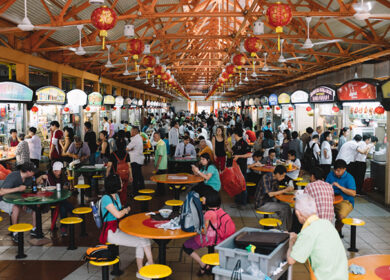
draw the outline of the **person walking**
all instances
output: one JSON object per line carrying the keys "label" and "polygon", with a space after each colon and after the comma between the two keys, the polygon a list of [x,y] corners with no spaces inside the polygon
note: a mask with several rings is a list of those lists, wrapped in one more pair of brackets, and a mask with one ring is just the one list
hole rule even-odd
{"label": "person walking", "polygon": [[[155,158],[155,170],[156,174],[163,174],[167,172],[168,159],[167,155],[167,151],[165,143],[161,138],[159,132],[155,132],[154,137],[154,141],[158,144],[156,145]],[[156,195],[159,196],[163,196],[165,193],[164,184],[158,183],[157,184],[157,188]]]}
{"label": "person walking", "polygon": [[216,135],[212,138],[212,142],[214,155],[215,162],[218,169],[218,170],[222,171],[225,169],[226,161],[226,144],[224,130],[223,126],[218,126],[216,131]]}
{"label": "person walking", "polygon": [[29,139],[26,139],[27,142],[29,146],[30,156],[30,161],[33,162],[36,168],[39,168],[39,164],[41,157],[42,146],[41,145],[41,139],[36,135],[37,129],[34,127],[30,127],[29,130]]}
{"label": "person walking", "polygon": [[133,188],[132,192],[134,196],[137,195],[139,189],[145,189],[144,178],[142,172],[142,165],[144,164],[143,145],[143,140],[141,136],[140,137],[140,132],[138,126],[133,126],[131,130],[131,141],[127,146],[127,150],[130,156],[131,167],[133,176]]}

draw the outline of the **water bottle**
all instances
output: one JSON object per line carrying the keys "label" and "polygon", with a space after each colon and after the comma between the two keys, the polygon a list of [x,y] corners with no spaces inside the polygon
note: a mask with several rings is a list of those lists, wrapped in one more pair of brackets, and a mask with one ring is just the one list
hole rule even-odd
{"label": "water bottle", "polygon": [[37,187],[36,180],[34,176],[33,178],[32,193],[35,194],[36,194],[38,190]]}
{"label": "water bottle", "polygon": [[62,184],[58,183],[57,182],[56,187],[57,192],[61,192],[61,185]]}
{"label": "water bottle", "polygon": [[92,200],[90,204],[92,209],[94,219],[97,227],[100,228],[101,228],[102,224],[101,218],[100,216],[97,208],[93,201]]}

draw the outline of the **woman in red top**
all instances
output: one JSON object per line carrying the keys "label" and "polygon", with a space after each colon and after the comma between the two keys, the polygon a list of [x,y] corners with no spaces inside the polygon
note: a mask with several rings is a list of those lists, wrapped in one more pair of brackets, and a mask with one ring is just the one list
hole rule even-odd
{"label": "woman in red top", "polygon": [[12,147],[16,147],[19,143],[17,135],[17,130],[15,129],[11,129],[10,132],[11,135],[9,139],[9,146]]}

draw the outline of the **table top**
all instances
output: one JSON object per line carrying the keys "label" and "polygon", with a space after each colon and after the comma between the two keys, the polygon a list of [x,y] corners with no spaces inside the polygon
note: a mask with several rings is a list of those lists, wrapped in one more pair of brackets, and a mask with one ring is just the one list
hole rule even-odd
{"label": "table top", "polygon": [[0,158],[0,162],[4,162],[16,159],[16,157],[11,157],[7,158]]}
{"label": "table top", "polygon": [[[348,260],[348,266],[355,264],[364,267],[366,271],[366,275],[359,275],[349,274],[349,280],[376,280],[389,279],[383,276],[389,276],[390,272],[390,255],[366,255],[364,256],[356,257]],[[381,277],[377,274],[382,274],[382,277]],[[384,268],[377,269],[382,266]]]}
{"label": "table top", "polygon": [[[293,194],[284,194],[275,196],[278,200],[285,202],[290,204],[295,202],[294,197],[296,196]],[[341,195],[337,195],[335,196],[334,197],[334,204],[337,204],[343,201],[343,197]]]}
{"label": "table top", "polygon": [[167,230],[156,228],[152,228],[144,225],[143,221],[151,217],[142,213],[133,215],[129,216],[121,220],[119,224],[119,228],[124,232],[130,235],[136,236],[144,238],[155,239],[175,239],[188,238],[192,237],[197,234],[193,232],[185,232],[180,229],[176,230]]}
{"label": "table top", "polygon": [[61,192],[57,192],[56,190],[52,190],[52,195],[45,197],[47,196],[37,196],[37,198],[33,200],[29,200],[27,197],[23,198],[23,194],[27,194],[31,193],[31,191],[19,192],[15,193],[7,194],[3,196],[3,200],[8,203],[19,205],[30,205],[47,204],[56,203],[64,200],[70,197],[72,193],[68,190],[61,190]]}
{"label": "table top", "polygon": [[[254,166],[256,167],[251,167],[251,169],[262,172],[273,172],[276,166]],[[289,172],[297,170],[296,166],[291,168],[287,168],[287,172]]]}
{"label": "table top", "polygon": [[[152,175],[151,180],[158,183],[169,184],[179,184],[177,185],[184,184],[190,184],[199,183],[205,180],[202,177],[191,174],[185,173],[178,173],[176,174],[166,174]],[[172,178],[173,176],[178,177],[178,176],[182,177],[186,176],[186,179],[182,179]]]}
{"label": "table top", "polygon": [[169,157],[168,161],[173,162],[198,162],[200,159],[201,158],[191,157]]}
{"label": "table top", "polygon": [[106,171],[106,167],[98,168],[97,167],[91,168],[87,168],[83,166],[80,167],[73,170],[76,172],[81,172],[85,173],[92,172],[90,173],[97,172],[104,172]]}

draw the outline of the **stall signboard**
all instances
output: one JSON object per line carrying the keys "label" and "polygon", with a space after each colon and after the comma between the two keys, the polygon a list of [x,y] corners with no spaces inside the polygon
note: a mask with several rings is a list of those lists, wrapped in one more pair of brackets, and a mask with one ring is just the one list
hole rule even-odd
{"label": "stall signboard", "polygon": [[125,104],[130,105],[132,104],[132,99],[130,98],[126,98],[125,100]]}
{"label": "stall signboard", "polygon": [[271,94],[269,97],[269,104],[270,106],[274,106],[278,104],[278,96],[275,94]]}
{"label": "stall signboard", "polygon": [[106,105],[114,105],[115,103],[115,98],[111,95],[105,95],[104,98],[103,104]]}
{"label": "stall signboard", "polygon": [[352,80],[354,81],[349,81],[343,84],[342,86],[338,88],[337,93],[339,101],[367,101],[371,100],[373,101],[378,99],[377,90],[377,86],[375,81],[371,82],[362,80]]}
{"label": "stall signboard", "polygon": [[120,107],[123,106],[124,102],[124,98],[121,96],[117,96],[115,99],[115,105],[116,107]]}
{"label": "stall signboard", "polygon": [[334,102],[335,100],[335,96],[336,92],[333,88],[326,86],[319,86],[310,92],[310,102],[313,103],[317,103]]}
{"label": "stall signboard", "polygon": [[65,103],[65,99],[66,95],[64,91],[56,87],[52,86],[47,86],[39,88],[36,92],[37,100],[37,104],[57,104],[61,105]]}
{"label": "stall signboard", "polygon": [[74,105],[77,106],[83,106],[87,104],[87,94],[83,91],[79,89],[75,89],[70,91],[67,93],[68,104]]}
{"label": "stall signboard", "polygon": [[296,90],[291,96],[291,103],[295,104],[300,103],[308,103],[309,101],[309,95],[306,91],[300,90]]}
{"label": "stall signboard", "polygon": [[33,96],[33,90],[24,85],[20,83],[4,81],[5,82],[0,82],[0,101],[17,102],[32,102]]}
{"label": "stall signboard", "polygon": [[281,93],[278,98],[278,103],[281,104],[286,104],[290,103],[290,96],[286,93]]}
{"label": "stall signboard", "polygon": [[264,106],[264,105],[268,105],[269,101],[267,96],[261,96],[260,99],[260,104]]}
{"label": "stall signboard", "polygon": [[88,95],[88,104],[91,105],[99,106],[102,105],[103,97],[99,92],[92,92],[92,93]]}
{"label": "stall signboard", "polygon": [[390,98],[390,80],[386,81],[381,85],[381,86],[383,98]]}

